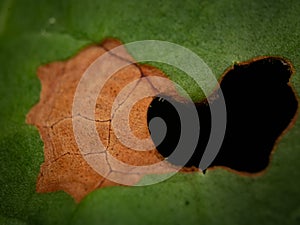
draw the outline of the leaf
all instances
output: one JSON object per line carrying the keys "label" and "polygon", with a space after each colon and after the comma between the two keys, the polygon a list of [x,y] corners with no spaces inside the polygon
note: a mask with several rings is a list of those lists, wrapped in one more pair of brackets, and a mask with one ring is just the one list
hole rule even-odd
{"label": "leaf", "polygon": [[[299,187],[300,167],[299,136],[300,124],[298,119],[293,127],[281,140],[276,148],[271,165],[263,176],[249,178],[230,173],[222,169],[208,171],[205,175],[195,174],[179,174],[165,182],[147,187],[120,187],[106,188],[93,192],[77,206],[66,193],[36,194],[35,185],[40,165],[43,161],[43,144],[36,129],[25,124],[25,116],[31,107],[38,102],[40,90],[39,82],[36,76],[36,69],[42,64],[69,58],[85,46],[112,36],[126,43],[133,41],[147,39],[159,39],[174,42],[189,48],[198,54],[212,69],[217,78],[221,77],[223,71],[236,61],[244,61],[257,56],[274,55],[289,59],[295,67],[296,73],[291,80],[296,92],[300,93],[300,81],[298,72],[300,68],[299,46],[300,25],[299,18],[300,5],[297,0],[281,1],[231,1],[227,0],[217,1],[102,1],[88,0],[83,4],[78,1],[36,1],[1,1],[0,6],[1,18],[0,41],[0,77],[0,103],[1,107],[0,116],[1,181],[0,202],[1,223],[50,224],[66,224],[70,223],[105,224],[133,224],[141,221],[145,224],[174,224],[178,223],[203,224],[249,224],[299,224],[300,213],[299,204],[300,198]],[[170,78],[185,87],[190,87],[190,92],[196,99],[199,92],[188,80],[184,79],[185,75],[168,66],[152,63],[167,74]]]}

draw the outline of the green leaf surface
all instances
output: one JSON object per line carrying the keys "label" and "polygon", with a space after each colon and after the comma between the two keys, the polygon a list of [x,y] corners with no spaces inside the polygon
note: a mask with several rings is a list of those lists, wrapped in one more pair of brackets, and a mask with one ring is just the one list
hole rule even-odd
{"label": "green leaf surface", "polygon": [[[68,0],[39,1],[1,0],[0,5],[0,138],[0,224],[134,224],[285,224],[300,224],[300,123],[298,119],[293,128],[282,138],[277,146],[270,165],[262,176],[246,177],[220,169],[209,171],[205,174],[178,174],[166,181],[155,185],[144,187],[110,187],[94,191],[77,205],[70,196],[63,192],[40,194],[35,192],[36,179],[43,159],[43,145],[36,128],[25,124],[25,117],[30,108],[39,100],[40,84],[35,72],[39,66],[48,62],[67,59],[88,44],[98,42],[107,37],[115,37],[126,43],[139,40],[150,39],[169,41],[185,46],[199,55],[210,67],[218,79],[233,62],[247,60],[257,56],[268,55],[284,57],[291,61],[297,71],[291,81],[296,92],[300,94],[300,2],[296,0],[278,0],[274,1],[248,0],[235,1],[229,0],[148,1],[134,0],[129,1],[113,0],[88,0],[84,1]],[[177,70],[163,65],[156,65],[184,87],[189,87],[190,95],[196,100],[201,98],[199,90]]]}

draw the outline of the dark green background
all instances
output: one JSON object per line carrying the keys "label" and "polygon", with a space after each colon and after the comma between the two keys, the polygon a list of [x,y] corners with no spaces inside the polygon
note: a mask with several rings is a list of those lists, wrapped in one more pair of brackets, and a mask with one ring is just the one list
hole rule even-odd
{"label": "dark green background", "polygon": [[[39,100],[40,84],[36,76],[37,67],[45,63],[69,58],[85,46],[108,37],[115,37],[126,43],[137,40],[154,39],[169,41],[185,46],[195,52],[211,67],[217,78],[234,62],[247,60],[253,57],[265,55],[282,56],[291,61],[297,71],[291,80],[296,91],[300,93],[300,80],[298,71],[300,70],[300,2],[296,0],[251,1],[247,0],[235,1],[230,0],[196,1],[140,1],[104,0],[68,1],[1,0],[0,5],[0,146],[0,224],[231,224],[300,224],[300,121],[284,136],[277,147],[270,166],[265,174],[256,178],[244,177],[222,170],[208,171],[206,175],[196,174],[185,175],[179,174],[167,181],[156,185],[145,187],[115,187],[98,190],[92,193],[79,204],[75,203],[71,197],[62,192],[46,194],[35,194],[35,185],[40,165],[43,161],[43,145],[36,128],[25,124],[25,116],[31,107]],[[159,65],[171,78],[186,87],[190,87],[189,80],[183,79],[183,75],[171,68]],[[192,86],[190,92],[194,99],[200,98],[198,90]],[[55,18],[55,23],[51,24],[51,18]]]}

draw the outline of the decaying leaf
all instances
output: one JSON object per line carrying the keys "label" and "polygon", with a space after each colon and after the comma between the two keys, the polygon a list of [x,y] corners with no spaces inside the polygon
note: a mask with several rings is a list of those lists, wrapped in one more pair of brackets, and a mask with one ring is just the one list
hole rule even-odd
{"label": "decaying leaf", "polygon": [[[148,108],[156,95],[167,95],[184,104],[186,100],[177,93],[175,86],[170,83],[155,81],[154,77],[168,79],[159,69],[150,66],[137,64],[118,40],[108,39],[99,44],[88,47],[72,58],[64,62],[56,62],[42,66],[37,71],[42,84],[42,89],[39,103],[27,114],[27,123],[33,124],[38,128],[44,143],[45,162],[42,164],[37,183],[37,192],[51,192],[59,190],[63,190],[71,195],[78,201],[90,192],[100,187],[120,185],[134,185],[144,176],[148,174],[157,174],[177,172],[181,168],[171,164],[159,153],[151,139],[148,128],[147,116]],[[290,86],[286,84],[292,72],[284,60],[270,57],[270,66],[275,66],[271,63],[277,63],[275,70],[282,67],[285,71],[286,80],[282,85],[288,90],[285,99],[291,98],[293,103],[291,113],[287,112],[287,121],[271,141],[271,149],[277,136],[282,132],[295,116],[297,107],[297,100]],[[221,149],[222,157],[226,154],[235,162],[242,162],[235,157],[239,154],[245,155],[245,152],[240,152],[238,146],[236,152],[229,154],[233,149],[233,143],[240,143],[235,140],[226,145],[226,137]],[[196,164],[189,168],[185,168],[181,171],[198,171],[197,165],[202,155],[203,150],[196,149]],[[232,82],[233,87],[227,89],[222,87],[228,104],[234,103],[234,95],[229,95],[227,90],[235,90],[236,84]],[[97,93],[94,104],[91,96],[99,81],[105,85]],[[117,67],[123,65],[106,80],[103,75],[113,67]],[[240,115],[239,104],[236,103],[237,109],[233,119],[245,116],[247,110],[251,112],[249,118],[253,113],[248,108],[245,113]],[[89,71],[95,74],[91,80],[82,85],[83,79]],[[150,140],[150,148],[144,141],[141,146],[142,152],[134,148],[140,144],[135,139],[142,140]],[[262,85],[263,93],[279,93],[276,88],[266,90]],[[97,145],[93,133],[93,128],[95,128],[97,138],[101,141],[102,145]],[[261,145],[262,149],[254,147],[263,153],[267,148],[259,141],[256,145]],[[99,58],[105,58],[98,66],[92,67]],[[223,163],[212,163],[213,166],[227,165],[227,161]],[[81,107],[80,113],[74,113],[74,108]],[[78,89],[85,91],[79,93],[82,98],[77,99]],[[263,157],[268,161],[270,152],[267,152]],[[227,134],[233,135],[233,130],[227,129]],[[233,107],[230,108],[228,119],[232,115]],[[252,94],[244,104],[251,102]],[[284,118],[282,113],[278,113],[278,118]],[[263,118],[259,123],[263,124],[267,122]],[[271,78],[267,78],[264,83],[268,83]],[[273,126],[267,126],[267,128],[274,130]],[[118,51],[109,51],[117,47]],[[276,99],[283,95],[281,91]],[[224,73],[226,76],[233,69]],[[276,78],[272,71],[272,79]],[[224,86],[224,78],[220,84]],[[239,127],[237,134],[243,129]],[[254,80],[254,85],[260,81]],[[264,108],[263,101],[260,110]],[[273,106],[279,105],[275,101]],[[271,67],[267,67],[268,73]],[[276,75],[282,75],[282,71]],[[92,107],[92,111],[86,109]],[[236,76],[240,79],[243,76]],[[278,122],[279,119],[272,119]],[[261,83],[262,76],[259,77]],[[146,91],[149,95],[144,95]],[[257,94],[258,98],[262,94]],[[241,136],[237,140],[242,140]],[[260,62],[264,60],[256,60]]]}
{"label": "decaying leaf", "polygon": [[[114,47],[122,45],[118,40],[109,39],[104,41],[101,45],[94,45],[88,47],[72,58],[67,61],[51,63],[40,67],[37,73],[42,85],[42,89],[39,103],[33,107],[27,116],[27,123],[35,125],[38,129],[44,144],[44,155],[45,161],[41,167],[37,183],[37,192],[51,192],[59,190],[63,190],[73,196],[79,202],[85,195],[100,187],[120,185],[110,180],[126,178],[126,184],[134,184],[140,180],[143,175],[150,173],[161,173],[174,171],[175,167],[164,161],[162,157],[155,148],[149,151],[135,151],[123,145],[119,140],[111,126],[112,122],[112,107],[117,94],[129,83],[142,77],[153,76],[165,77],[164,73],[153,67],[133,63],[118,71],[106,82],[97,99],[94,118],[83,115],[72,116],[72,108],[75,91],[86,69],[99,57]],[[91,125],[95,124],[100,138],[106,148],[104,152],[85,152],[83,156],[78,147],[74,136],[72,122],[77,119],[82,120]],[[147,110],[154,97],[147,97],[136,103],[130,112],[129,122],[133,134],[141,139],[149,137],[147,122]],[[161,162],[161,166],[157,169],[144,171],[134,170],[127,171],[110,161],[107,154],[129,165],[140,166],[153,164]],[[111,55],[110,63],[116,63],[123,60],[134,62],[133,58],[123,48],[119,55]],[[136,84],[145,86],[132,89],[127,98],[133,95],[139,95],[140,90],[154,88],[149,81],[148,84],[142,83]],[[101,175],[89,166],[84,157],[98,164],[107,174]],[[122,109],[123,102],[120,102],[117,111]],[[171,92],[176,95],[175,87]],[[86,142],[91,141],[87,138]]]}

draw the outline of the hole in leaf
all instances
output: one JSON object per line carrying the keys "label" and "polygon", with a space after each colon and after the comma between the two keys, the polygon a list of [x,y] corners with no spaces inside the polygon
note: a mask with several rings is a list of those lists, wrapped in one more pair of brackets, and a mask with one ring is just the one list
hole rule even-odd
{"label": "hole in leaf", "polygon": [[[293,71],[290,64],[282,58],[269,57],[256,59],[248,62],[235,65],[226,72],[221,80],[220,87],[223,93],[225,100],[227,112],[227,125],[224,140],[218,154],[210,166],[224,166],[239,171],[254,173],[262,171],[268,166],[271,152],[277,140],[292,121],[295,116],[298,106],[297,99],[289,83],[289,80]],[[166,100],[159,98],[155,98],[152,102],[148,110],[148,125],[153,117],[160,117],[165,121],[167,128],[166,135],[163,141],[157,139],[155,134],[159,131],[159,127],[151,127],[150,132],[153,140],[160,154],[166,158],[170,155],[177,145],[180,135],[180,119],[178,114],[172,104]],[[199,116],[200,126],[200,135],[197,147],[194,153],[188,162],[183,166],[190,167],[194,166],[198,167],[209,138],[211,121],[210,110],[206,99],[202,102],[195,104]],[[174,160],[170,162],[176,165],[180,165],[179,161]],[[215,99],[211,104],[216,104],[219,99]]]}

